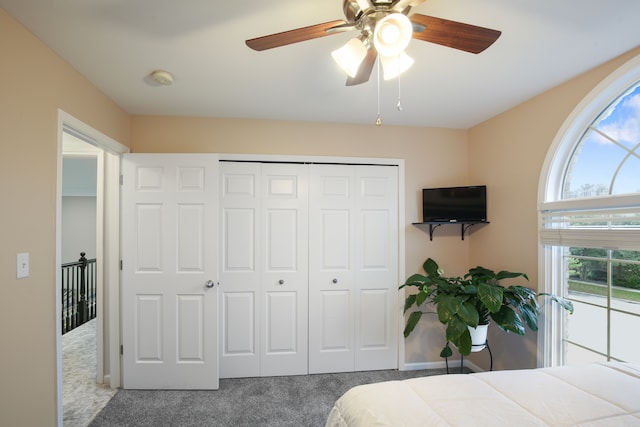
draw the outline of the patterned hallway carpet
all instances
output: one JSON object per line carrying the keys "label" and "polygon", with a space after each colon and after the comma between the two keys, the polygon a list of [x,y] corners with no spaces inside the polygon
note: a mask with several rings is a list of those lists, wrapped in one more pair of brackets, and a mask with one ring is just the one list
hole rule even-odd
{"label": "patterned hallway carpet", "polygon": [[62,336],[63,393],[63,426],[68,427],[86,427],[95,416],[108,402],[116,393],[116,391],[104,386],[96,384],[96,366],[95,319],[67,333]]}

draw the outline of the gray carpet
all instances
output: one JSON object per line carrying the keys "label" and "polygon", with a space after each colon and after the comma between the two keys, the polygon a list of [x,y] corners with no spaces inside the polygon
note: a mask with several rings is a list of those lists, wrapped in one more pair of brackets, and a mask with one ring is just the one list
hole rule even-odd
{"label": "gray carpet", "polygon": [[293,426],[297,427],[312,426],[323,426],[334,402],[351,387],[362,384],[432,375],[445,374],[445,369],[398,371],[394,370],[300,376],[234,379],[221,379],[219,391],[171,391],[119,390],[107,405],[91,423],[91,427],[110,426],[261,426]]}

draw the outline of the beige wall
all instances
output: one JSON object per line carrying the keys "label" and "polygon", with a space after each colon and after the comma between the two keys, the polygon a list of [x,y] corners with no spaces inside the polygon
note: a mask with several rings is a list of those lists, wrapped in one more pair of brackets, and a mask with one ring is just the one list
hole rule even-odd
{"label": "beige wall", "polygon": [[[0,376],[0,425],[29,426],[51,426],[56,424],[55,283],[55,245],[58,108],[63,110],[124,144],[128,141],[129,117],[72,68],[0,8],[0,52],[2,56],[0,70],[0,178],[2,205],[0,212],[0,323]],[[16,256],[18,252],[30,252],[30,277],[16,280]]]}
{"label": "beige wall", "polygon": [[[472,181],[485,182],[488,186],[488,214],[491,224],[474,234],[470,241],[470,263],[498,270],[504,269],[528,273],[532,288],[538,289],[537,199],[538,195],[538,183],[546,155],[560,127],[579,102],[604,78],[631,58],[640,53],[640,48],[635,50],[534,98],[469,130],[469,172]],[[509,369],[536,366],[536,334],[528,333],[525,340],[516,335],[508,335],[492,327],[489,339],[494,351],[496,369]],[[488,369],[488,358],[482,353],[472,360]]]}
{"label": "beige wall", "polygon": [[[0,425],[54,426],[56,418],[55,325],[55,235],[57,111],[61,109],[123,144],[130,145],[134,152],[209,152],[377,157],[406,159],[406,273],[417,272],[426,256],[434,257],[449,274],[459,274],[472,265],[526,271],[537,286],[536,194],[541,165],[554,134],[570,111],[591,88],[623,61],[622,57],[467,131],[425,128],[408,128],[199,118],[129,117],[60,58],[0,9],[0,51],[3,55],[0,70],[0,162],[2,206],[0,213],[0,295],[3,303],[0,312],[1,372]],[[457,227],[438,229],[432,243],[425,231],[409,224],[420,219],[420,191],[422,187],[486,183],[489,187],[489,217],[492,223],[474,231],[462,242]],[[498,368],[529,367],[535,366],[535,340],[533,333],[527,340],[494,332],[491,337]],[[406,362],[440,361],[438,353],[442,343],[442,327],[430,319],[407,342]],[[15,257],[17,252],[31,253],[31,277],[15,280]],[[478,354],[477,363],[486,366],[486,355]]]}

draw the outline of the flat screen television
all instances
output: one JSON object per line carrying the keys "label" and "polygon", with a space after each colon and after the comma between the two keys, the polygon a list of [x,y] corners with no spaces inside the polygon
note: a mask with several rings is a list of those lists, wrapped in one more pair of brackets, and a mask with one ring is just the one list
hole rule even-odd
{"label": "flat screen television", "polygon": [[482,222],[487,220],[486,207],[486,185],[476,186],[452,187],[423,189],[423,222],[471,222],[475,221]]}

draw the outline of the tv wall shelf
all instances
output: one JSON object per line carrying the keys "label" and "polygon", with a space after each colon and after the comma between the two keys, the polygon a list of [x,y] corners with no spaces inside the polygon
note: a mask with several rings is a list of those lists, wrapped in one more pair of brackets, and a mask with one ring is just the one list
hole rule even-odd
{"label": "tv wall shelf", "polygon": [[489,221],[432,221],[428,222],[424,222],[412,223],[416,226],[429,225],[429,232],[430,240],[433,241],[433,233],[435,229],[443,225],[460,225],[461,229],[461,240],[464,240],[464,236],[467,231],[473,226],[479,224],[489,224]]}

